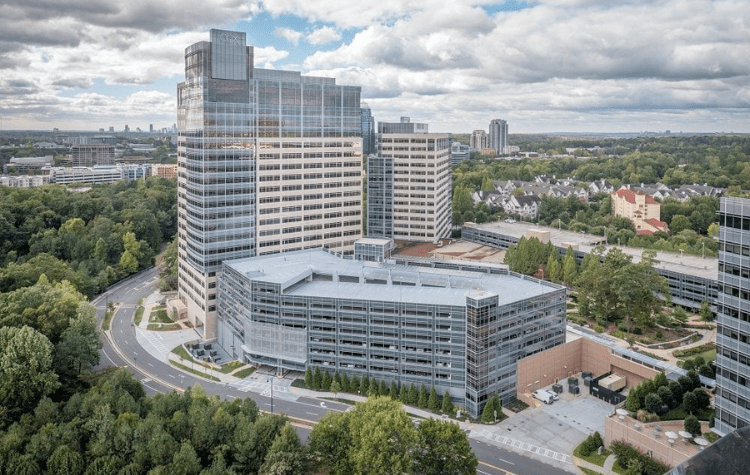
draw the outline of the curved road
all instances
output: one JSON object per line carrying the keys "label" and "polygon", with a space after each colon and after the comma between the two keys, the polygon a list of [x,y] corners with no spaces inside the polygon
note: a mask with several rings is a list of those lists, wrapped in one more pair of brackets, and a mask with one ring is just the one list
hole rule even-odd
{"label": "curved road", "polygon": [[[181,371],[165,362],[154,357],[140,346],[136,338],[133,316],[139,300],[153,293],[159,269],[150,268],[114,285],[91,302],[96,306],[99,319],[103,318],[108,302],[115,302],[119,304],[110,326],[111,341],[102,331],[102,358],[98,369],[111,366],[129,367],[142,383],[148,394],[163,393],[182,390],[199,383],[208,395],[217,395],[228,399],[251,397],[262,411],[282,413],[296,419],[306,420],[314,423],[329,411],[345,411],[350,406],[308,397],[300,397],[293,401],[277,397],[273,398],[256,393],[242,391],[232,386],[203,379]],[[469,438],[470,443],[480,462],[477,473],[487,475],[569,475],[569,472],[503,448]],[[298,428],[301,438],[306,439],[309,429]]]}

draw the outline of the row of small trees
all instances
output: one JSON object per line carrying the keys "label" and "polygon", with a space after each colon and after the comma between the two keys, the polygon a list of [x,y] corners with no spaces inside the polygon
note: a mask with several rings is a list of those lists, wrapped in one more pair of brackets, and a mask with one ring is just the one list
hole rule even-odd
{"label": "row of small trees", "polygon": [[385,380],[377,381],[375,377],[368,378],[364,377],[359,378],[356,374],[350,376],[345,373],[340,374],[336,371],[331,375],[327,369],[322,372],[318,366],[313,369],[308,366],[306,370],[304,383],[307,388],[332,392],[336,393],[343,392],[358,394],[366,396],[387,396],[404,404],[416,406],[436,412],[440,411],[446,414],[454,415],[456,409],[451,400],[449,392],[445,390],[444,397],[440,398],[434,385],[428,392],[424,383],[418,390],[413,382],[410,386],[404,385],[399,385],[392,379],[389,386]]}

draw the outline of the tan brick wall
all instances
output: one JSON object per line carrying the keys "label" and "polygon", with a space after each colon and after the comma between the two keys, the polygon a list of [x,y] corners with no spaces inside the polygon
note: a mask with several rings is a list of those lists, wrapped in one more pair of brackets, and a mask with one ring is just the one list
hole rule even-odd
{"label": "tan brick wall", "polygon": [[[532,404],[531,393],[536,389],[550,385],[582,371],[587,371],[597,376],[610,372],[626,376],[626,387],[634,387],[644,379],[650,379],[656,375],[657,371],[621,357],[612,353],[610,348],[606,346],[585,338],[580,338],[575,340],[526,358],[519,361],[517,365],[517,399]],[[581,380],[581,391],[587,389]]]}
{"label": "tan brick wall", "polygon": [[[614,440],[619,440],[625,442],[635,447],[645,454],[649,454],[655,459],[672,467],[681,463],[699,452],[699,447],[690,443],[686,444],[679,438],[675,440],[674,445],[670,446],[668,439],[663,434],[668,431],[678,432],[683,429],[684,421],[663,421],[652,423],[640,423],[641,429],[635,429],[636,420],[627,416],[621,421],[617,415],[613,415],[605,419],[605,448],[609,448]],[[653,431],[657,423],[661,428],[660,437],[656,438]],[[703,432],[709,431],[708,423],[701,423]]]}

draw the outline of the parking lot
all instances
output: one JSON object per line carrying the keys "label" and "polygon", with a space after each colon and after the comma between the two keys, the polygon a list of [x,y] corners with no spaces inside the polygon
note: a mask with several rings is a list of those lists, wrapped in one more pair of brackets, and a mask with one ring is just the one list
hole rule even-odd
{"label": "parking lot", "polygon": [[[576,395],[566,392],[561,393],[558,400],[550,404],[544,404],[538,401],[530,407],[494,426],[483,426],[475,427],[470,436],[486,442],[510,449],[574,473],[571,455],[576,446],[596,430],[604,437],[605,418],[615,410],[613,406],[588,394],[588,387],[582,385],[580,394]],[[568,391],[568,385],[564,383],[564,390]]]}
{"label": "parking lot", "polygon": [[591,433],[598,431],[604,436],[604,419],[615,409],[610,404],[588,395],[588,388],[582,385],[581,392],[586,394],[574,395],[563,391],[558,400],[550,404],[544,404],[537,401],[538,408],[533,406],[513,416],[499,424],[507,436],[540,446],[556,452],[571,454],[574,448]]}

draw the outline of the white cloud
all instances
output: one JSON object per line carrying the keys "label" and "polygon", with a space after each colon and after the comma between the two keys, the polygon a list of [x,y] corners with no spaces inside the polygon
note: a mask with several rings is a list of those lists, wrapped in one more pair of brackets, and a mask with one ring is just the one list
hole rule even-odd
{"label": "white cloud", "polygon": [[308,43],[315,45],[324,44],[340,40],[342,36],[336,30],[328,26],[323,27],[315,30],[308,35],[307,38]]}
{"label": "white cloud", "polygon": [[276,28],[274,31],[274,36],[284,39],[290,42],[295,45],[298,45],[299,41],[303,35],[302,33],[289,28]]}

